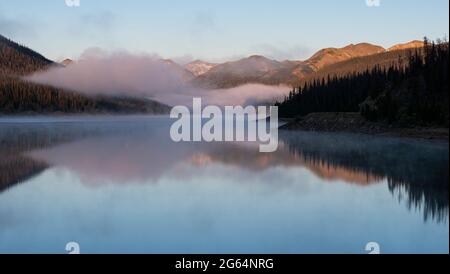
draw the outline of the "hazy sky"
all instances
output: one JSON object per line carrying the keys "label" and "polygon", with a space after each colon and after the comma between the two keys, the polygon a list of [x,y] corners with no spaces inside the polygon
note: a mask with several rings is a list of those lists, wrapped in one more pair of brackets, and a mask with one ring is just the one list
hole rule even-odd
{"label": "hazy sky", "polygon": [[124,49],[132,53],[156,53],[165,58],[176,58],[180,61],[199,58],[213,61],[236,58],[252,54],[263,54],[274,59],[304,59],[318,49],[331,46],[340,47],[350,43],[369,42],[388,47],[394,44],[420,38],[426,35],[434,39],[449,34],[449,0],[380,0],[380,7],[368,7],[365,0],[166,0],[80,0],[81,6],[69,8],[63,0],[41,0],[37,1],[23,0],[0,0],[0,33],[32,48],[55,60],[59,60],[68,57],[77,59],[87,48],[96,47],[112,51]]}

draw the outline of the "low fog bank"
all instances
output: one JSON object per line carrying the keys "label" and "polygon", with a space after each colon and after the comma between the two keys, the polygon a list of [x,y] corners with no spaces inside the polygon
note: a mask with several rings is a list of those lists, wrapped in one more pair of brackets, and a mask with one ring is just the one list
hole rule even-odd
{"label": "low fog bank", "polygon": [[289,93],[291,87],[285,86],[269,86],[257,84],[249,84],[229,89],[207,90],[194,87],[189,84],[189,74],[180,66],[170,61],[164,60],[156,55],[137,55],[124,52],[107,53],[99,49],[90,49],[85,52],[78,61],[66,67],[54,67],[44,72],[40,72],[26,78],[27,80],[37,83],[50,85],[91,95],[109,95],[143,97],[150,98],[169,105],[192,105],[192,97],[202,97],[204,104],[213,104],[221,106],[228,105],[245,105],[272,102],[283,97]]}

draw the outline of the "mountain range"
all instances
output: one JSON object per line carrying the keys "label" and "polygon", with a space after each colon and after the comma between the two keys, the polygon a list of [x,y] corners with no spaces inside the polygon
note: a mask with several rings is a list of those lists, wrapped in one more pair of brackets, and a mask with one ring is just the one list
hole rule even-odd
{"label": "mountain range", "polygon": [[279,61],[256,55],[236,61],[219,64],[212,64],[198,60],[184,66],[184,69],[192,73],[193,77],[192,83],[198,86],[209,88],[229,88],[248,83],[256,83],[272,85],[278,85],[282,84],[291,85],[295,85],[304,79],[308,78],[332,65],[339,64],[353,59],[379,55],[383,57],[385,53],[396,52],[402,55],[401,51],[422,47],[424,42],[418,41],[413,41],[408,43],[396,45],[388,49],[367,43],[352,44],[342,48],[327,48],[320,50],[308,59],[303,61],[293,60]]}
{"label": "mountain range", "polygon": [[[209,89],[220,89],[231,88],[251,83],[270,85],[284,85],[295,86],[307,80],[318,76],[325,77],[330,74],[339,76],[349,73],[361,71],[377,65],[390,64],[406,58],[411,49],[423,47],[424,42],[415,40],[407,43],[395,45],[387,49],[380,46],[367,43],[351,44],[341,48],[323,48],[306,60],[287,60],[281,61],[273,60],[261,55],[255,55],[235,61],[220,63],[212,63],[200,60],[196,60],[185,65],[181,65],[169,59],[160,60],[187,82],[197,87]],[[76,62],[70,59],[66,59],[60,63],[65,66]]]}
{"label": "mountain range", "polygon": [[[185,65],[181,65],[169,59],[161,59],[161,62],[177,73],[188,83],[196,87],[211,89],[220,89],[231,88],[250,83],[270,85],[280,85],[297,86],[304,82],[329,76],[343,76],[380,65],[387,65],[407,59],[412,49],[422,47],[424,42],[418,41],[412,41],[408,43],[395,45],[388,49],[368,43],[353,44],[340,48],[326,48],[319,51],[306,60],[287,60],[283,61],[273,60],[257,54],[240,60],[222,63],[218,64],[197,60]],[[159,113],[168,111],[168,107],[152,100],[110,96],[96,97],[82,95],[69,90],[65,90],[27,82],[21,77],[45,70],[53,66],[70,66],[78,61],[67,59],[59,63],[50,60],[29,48],[8,39],[0,35],[0,109],[0,113],[22,112],[26,111],[37,112],[120,112],[124,113],[143,112]]]}

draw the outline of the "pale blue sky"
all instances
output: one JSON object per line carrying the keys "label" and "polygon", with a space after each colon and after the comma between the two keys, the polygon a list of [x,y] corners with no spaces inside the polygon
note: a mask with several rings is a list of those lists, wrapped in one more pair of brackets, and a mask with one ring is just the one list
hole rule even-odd
{"label": "pale blue sky", "polygon": [[55,60],[67,57],[78,58],[85,49],[92,47],[98,47],[108,50],[124,49],[134,53],[156,53],[166,58],[181,57],[210,60],[214,61],[240,57],[252,54],[263,54],[274,59],[304,59],[317,50],[324,47],[341,47],[350,43],[369,42],[388,47],[394,44],[420,38],[426,35],[434,39],[449,34],[449,0],[382,0],[379,7],[368,7],[365,0],[171,0],[81,0],[81,7],[73,8],[66,7],[65,0],[41,0],[37,1],[23,0],[0,0],[0,33],[28,46]]}

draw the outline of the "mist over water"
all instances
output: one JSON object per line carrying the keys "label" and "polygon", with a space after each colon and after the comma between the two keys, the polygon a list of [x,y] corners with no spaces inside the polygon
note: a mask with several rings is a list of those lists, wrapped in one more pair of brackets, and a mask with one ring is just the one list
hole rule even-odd
{"label": "mist over water", "polygon": [[259,153],[258,143],[173,143],[169,137],[170,120],[164,117],[129,117],[83,117],[34,119],[30,118],[9,119],[0,129],[0,252],[49,252],[64,253],[65,244],[70,241],[78,241],[84,253],[134,253],[365,253],[365,245],[373,240],[379,243],[383,253],[448,253],[448,180],[449,148],[447,143],[343,134],[332,134],[297,132],[280,132],[280,145],[277,153]]}

